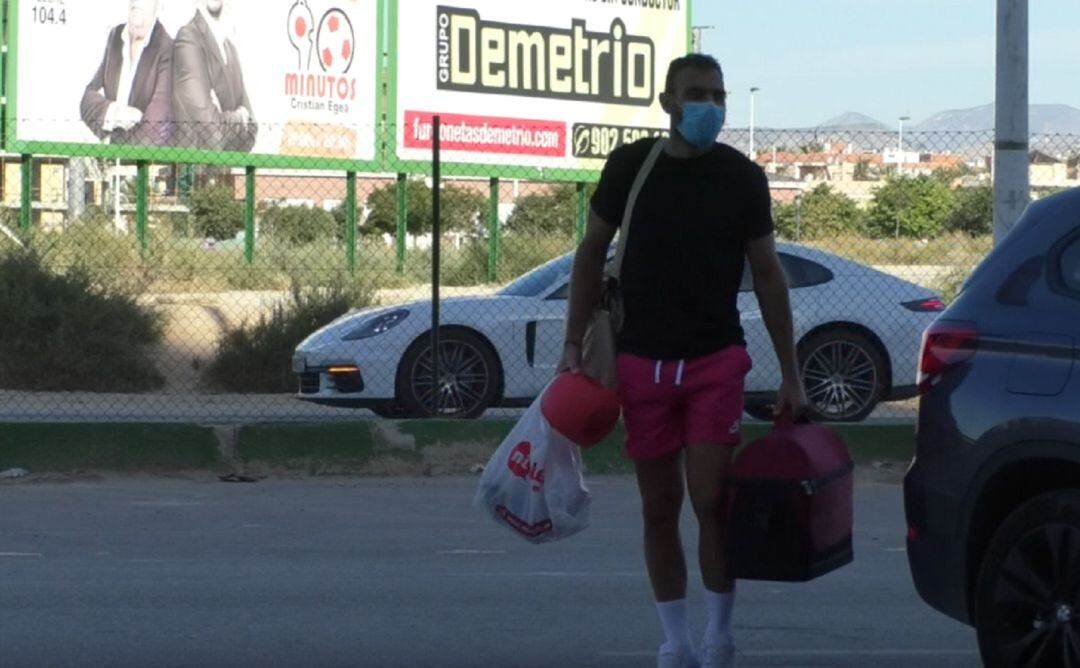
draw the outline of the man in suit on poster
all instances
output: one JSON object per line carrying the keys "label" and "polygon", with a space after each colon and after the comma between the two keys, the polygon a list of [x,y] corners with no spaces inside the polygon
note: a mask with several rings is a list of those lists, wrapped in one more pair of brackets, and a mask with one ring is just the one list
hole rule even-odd
{"label": "man in suit on poster", "polygon": [[176,125],[176,142],[178,146],[249,153],[254,146],[258,129],[244,82],[243,73],[238,52],[230,36],[231,32],[227,23],[226,0],[199,0],[197,11],[192,20],[178,31],[174,43],[172,104]]}
{"label": "man in suit on poster", "polygon": [[82,120],[99,139],[114,144],[131,144],[161,146],[169,144],[171,134],[171,64],[173,41],[158,19],[159,0],[130,0],[128,4],[128,22],[113,28],[110,32],[101,64],[84,92],[80,107]]}

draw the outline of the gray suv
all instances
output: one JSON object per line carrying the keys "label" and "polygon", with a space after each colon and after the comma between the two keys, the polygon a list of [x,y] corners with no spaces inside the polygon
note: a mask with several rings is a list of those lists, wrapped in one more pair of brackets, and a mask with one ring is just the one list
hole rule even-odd
{"label": "gray suv", "polygon": [[919,377],[920,398],[916,455],[904,481],[909,565],[918,593],[935,609],[975,627],[986,666],[1080,667],[1080,367],[1080,188],[1032,202],[1015,228],[974,271],[961,293],[924,334]]}

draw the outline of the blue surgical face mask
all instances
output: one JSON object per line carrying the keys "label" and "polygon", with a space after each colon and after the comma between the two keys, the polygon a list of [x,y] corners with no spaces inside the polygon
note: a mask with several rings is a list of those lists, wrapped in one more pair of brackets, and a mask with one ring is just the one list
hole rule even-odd
{"label": "blue surgical face mask", "polygon": [[713,145],[723,127],[726,116],[726,107],[716,105],[711,102],[686,102],[681,104],[682,112],[682,119],[677,127],[678,131],[687,142],[701,150],[705,150]]}

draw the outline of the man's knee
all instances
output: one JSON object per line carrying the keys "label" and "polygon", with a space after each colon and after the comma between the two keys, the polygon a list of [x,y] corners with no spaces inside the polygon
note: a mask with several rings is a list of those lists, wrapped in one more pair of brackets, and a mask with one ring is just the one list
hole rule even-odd
{"label": "man's knee", "polygon": [[653,493],[643,500],[643,516],[646,526],[650,528],[669,528],[673,526],[677,526],[682,504],[682,490],[666,490]]}
{"label": "man's knee", "polygon": [[725,511],[725,489],[720,481],[708,481],[691,487],[690,493],[692,506],[695,514],[700,520],[721,520]]}

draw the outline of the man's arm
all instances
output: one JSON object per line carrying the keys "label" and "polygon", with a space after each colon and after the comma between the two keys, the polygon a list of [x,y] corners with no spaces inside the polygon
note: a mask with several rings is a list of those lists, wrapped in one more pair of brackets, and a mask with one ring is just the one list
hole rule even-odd
{"label": "man's arm", "polygon": [[[253,149],[256,139],[258,130],[258,126],[255,120],[250,100],[246,89],[246,85],[242,83],[242,98],[241,107],[246,112],[238,119],[238,123],[235,127],[236,133],[234,149],[240,152],[249,152]],[[237,67],[240,67],[239,62],[237,62]]]}
{"label": "man's arm", "polygon": [[593,310],[600,298],[603,273],[610,245],[618,229],[601,218],[591,209],[584,237],[575,254],[571,274],[563,356],[556,371],[580,370],[583,338]]}
{"label": "man's arm", "polygon": [[211,94],[212,88],[204,55],[196,31],[183,28],[176,35],[172,60],[173,107],[177,122],[185,125],[180,129],[185,136],[194,139],[193,144],[202,148],[222,149],[224,145],[226,117],[214,104]]}
{"label": "man's arm", "polygon": [[800,413],[807,403],[798,364],[788,283],[776,250],[774,236],[770,234],[748,241],[746,245],[746,254],[753,276],[754,290],[781,369],[782,381],[775,410],[777,414],[790,407],[794,415]]}
{"label": "man's arm", "polygon": [[[173,128],[172,109],[172,46],[169,42],[165,47],[160,49],[153,77],[153,91],[151,99],[144,111],[141,123],[135,129],[133,143],[158,146],[167,146],[170,142]],[[136,87],[143,84],[136,82]]]}
{"label": "man's arm", "polygon": [[112,128],[106,128],[106,117],[112,101],[108,100],[104,95],[105,75],[109,52],[109,45],[113,39],[111,31],[100,66],[94,76],[85,89],[80,106],[81,118],[86,125],[99,139],[103,139]]}

